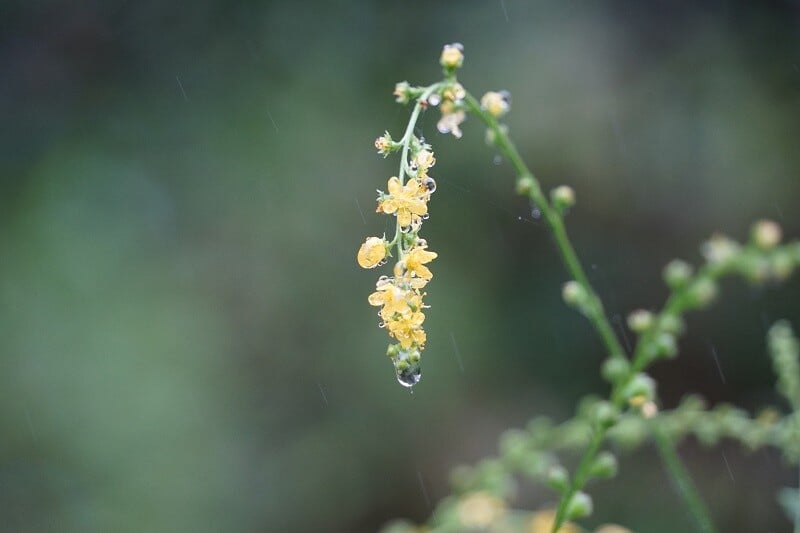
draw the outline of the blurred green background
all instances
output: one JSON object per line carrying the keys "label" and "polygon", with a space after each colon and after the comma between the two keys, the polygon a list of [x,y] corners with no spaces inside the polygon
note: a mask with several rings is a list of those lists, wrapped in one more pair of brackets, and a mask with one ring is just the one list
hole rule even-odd
{"label": "blurred green background", "polygon": [[[494,453],[498,434],[537,415],[567,418],[580,395],[608,391],[597,373],[603,350],[587,322],[560,302],[560,285],[567,280],[547,231],[513,190],[513,171],[484,145],[484,129],[472,118],[461,141],[435,133],[436,111],[421,122],[439,160],[433,174],[439,184],[423,234],[439,254],[428,290],[428,346],[423,358],[424,378],[411,395],[396,383],[374,309],[365,302],[379,272],[359,270],[354,254],[365,236],[383,233],[388,220],[374,213],[375,192],[397,168],[376,155],[371,142],[386,129],[399,137],[409,113],[390,96],[396,80],[427,84],[439,78],[438,55],[444,42],[464,42],[466,59],[460,78],[473,93],[506,88],[514,97],[508,123],[521,151],[546,186],[573,185],[579,202],[566,221],[583,260],[617,326],[632,308],[659,306],[665,297],[660,268],[675,256],[698,262],[698,243],[717,230],[743,239],[752,220],[764,217],[780,222],[789,236],[800,236],[797,208],[800,197],[800,5],[796,2],[527,2],[520,0],[441,2],[24,1],[4,0],[0,5],[0,452],[0,520],[5,531],[373,531],[396,516],[425,520],[435,501],[447,495],[449,469]],[[768,325],[782,317],[800,327],[800,284],[796,278],[781,288],[753,288],[732,280],[710,313],[691,315],[679,360],[653,368],[666,407],[691,391],[751,409],[778,401],[763,338]],[[708,452],[689,442],[681,450],[723,531],[789,531],[773,496],[780,486],[798,483],[773,450],[748,456],[733,444]],[[619,479],[592,486],[597,511],[587,524],[614,521],[641,531],[682,531],[691,524],[651,449],[624,457]],[[553,504],[554,493],[522,483],[515,506],[533,509]]]}

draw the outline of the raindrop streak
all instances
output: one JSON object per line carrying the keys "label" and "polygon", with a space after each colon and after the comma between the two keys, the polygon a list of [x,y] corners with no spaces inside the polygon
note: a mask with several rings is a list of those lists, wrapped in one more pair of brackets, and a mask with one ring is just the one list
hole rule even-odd
{"label": "raindrop streak", "polygon": [[417,475],[419,482],[421,490],[423,496],[427,506],[430,508],[431,504],[430,501],[425,485],[424,480],[420,471],[417,471]]}
{"label": "raindrop streak", "polygon": [[361,216],[362,220],[365,226],[367,224],[365,219],[364,214],[361,208],[357,198],[355,198],[355,202],[358,210]]}
{"label": "raindrop streak", "polygon": [[453,346],[454,352],[456,358],[461,372],[464,373],[464,368],[463,363],[460,352],[455,339],[453,332],[451,330],[450,335],[451,341]]}
{"label": "raindrop streak", "polygon": [[621,332],[625,345],[627,352],[631,354],[632,348],[627,335],[625,326],[624,326],[622,318],[619,314],[612,316],[612,321],[616,324]]}
{"label": "raindrop streak", "polygon": [[732,481],[735,483],[735,478],[733,474],[732,470],[726,457],[723,451],[721,453],[724,461]]}
{"label": "raindrop streak", "polygon": [[328,400],[323,388],[321,384],[318,381],[317,385],[323,400],[326,406],[328,405]]}
{"label": "raindrop streak", "polygon": [[723,384],[726,384],[726,380],[719,360],[716,348],[714,345],[709,343],[712,355],[716,364],[719,373]]}
{"label": "raindrop streak", "polygon": [[188,102],[188,98],[181,81],[178,75],[176,75],[175,78],[177,82],[182,94],[185,101]]}
{"label": "raindrop streak", "polygon": [[277,124],[273,118],[269,110],[266,111],[266,112],[275,129],[276,133],[279,133],[279,129]]}

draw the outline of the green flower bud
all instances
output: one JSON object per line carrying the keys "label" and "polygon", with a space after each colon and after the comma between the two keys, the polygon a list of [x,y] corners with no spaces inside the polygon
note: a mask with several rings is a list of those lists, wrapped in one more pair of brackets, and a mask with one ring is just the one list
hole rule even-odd
{"label": "green flower bud", "polygon": [[663,276],[665,281],[670,288],[676,289],[685,286],[692,276],[693,274],[693,268],[687,262],[677,259],[675,259],[666,265],[663,271]]}
{"label": "green flower bud", "polygon": [[574,190],[568,186],[563,185],[558,187],[557,187],[551,191],[551,201],[554,208],[562,214],[568,209],[574,205],[576,201]]}
{"label": "green flower bud", "polygon": [[754,243],[760,248],[765,250],[773,248],[781,241],[782,233],[780,226],[775,222],[767,220],[761,220],[754,224],[751,231],[751,237]]}
{"label": "green flower bud", "polygon": [[616,475],[618,468],[618,463],[616,458],[611,452],[602,452],[597,456],[590,469],[590,476],[597,478],[610,478]]}
{"label": "green flower bud", "polygon": [[518,465],[526,455],[528,448],[528,437],[526,433],[521,430],[515,429],[505,431],[501,436],[499,445],[501,455],[507,462],[513,465]]}
{"label": "green flower bud", "polygon": [[592,514],[593,510],[593,505],[591,497],[582,491],[577,491],[572,497],[566,507],[566,516],[568,520],[578,519],[586,517]]}
{"label": "green flower bud", "polygon": [[679,315],[668,313],[660,316],[658,323],[659,328],[663,331],[675,335],[679,335],[683,333],[685,329],[685,325],[683,320]]}
{"label": "green flower bud", "polygon": [[618,419],[619,413],[615,406],[606,400],[598,403],[594,406],[593,413],[594,419],[598,425],[604,428],[607,428],[613,425]]}
{"label": "green flower bud", "polygon": [[628,316],[627,321],[628,326],[633,332],[641,334],[652,327],[653,323],[653,314],[649,311],[640,309],[634,311]]}
{"label": "green flower bud", "polygon": [[673,358],[677,356],[678,352],[677,342],[674,335],[665,332],[657,335],[654,342],[657,357]]}
{"label": "green flower bud", "polygon": [[560,465],[555,465],[550,468],[547,475],[547,484],[553,489],[561,493],[568,487],[569,481],[569,477],[565,468]]}
{"label": "green flower bud", "polygon": [[529,195],[535,184],[534,179],[529,176],[525,176],[518,179],[516,185],[516,191],[519,195],[523,195],[525,196]]}
{"label": "green flower bud", "polygon": [[602,366],[601,371],[603,377],[608,381],[612,383],[615,383],[627,376],[630,368],[629,362],[625,359],[621,357],[611,357],[606,359]]}
{"label": "green flower bud", "polygon": [[789,250],[779,250],[774,253],[771,258],[771,270],[774,277],[779,280],[785,280],[790,276],[795,266],[795,262]]}
{"label": "green flower bud", "polygon": [[589,295],[581,284],[573,280],[564,284],[562,290],[562,296],[564,300],[568,305],[577,309],[585,315],[589,315],[591,311],[591,308]]}
{"label": "green flower bud", "polygon": [[708,305],[713,301],[717,294],[717,285],[712,279],[703,277],[694,281],[694,283],[688,288],[688,296],[692,307],[704,307]]}
{"label": "green flower bud", "polygon": [[655,395],[655,381],[644,373],[635,374],[623,390],[623,396],[629,403],[634,402],[640,405],[653,399]]}

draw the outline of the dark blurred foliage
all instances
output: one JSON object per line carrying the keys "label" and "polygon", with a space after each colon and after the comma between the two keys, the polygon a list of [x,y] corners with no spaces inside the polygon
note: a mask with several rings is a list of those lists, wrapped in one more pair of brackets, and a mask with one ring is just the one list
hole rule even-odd
{"label": "dark blurred foliage", "polygon": [[[494,453],[498,433],[540,414],[565,419],[581,394],[607,392],[597,373],[603,350],[587,322],[560,302],[560,286],[567,279],[544,227],[513,191],[513,174],[483,143],[483,128],[471,119],[461,141],[435,134],[435,112],[422,120],[436,152],[438,189],[424,233],[438,257],[430,286],[424,378],[412,396],[395,382],[375,313],[365,302],[378,273],[358,270],[354,253],[364,237],[384,231],[387,221],[373,213],[375,192],[397,168],[374,154],[371,141],[387,128],[398,136],[409,112],[391,101],[394,82],[430,83],[438,78],[441,44],[460,40],[467,53],[461,81],[474,92],[508,88],[515,98],[508,122],[520,149],[548,189],[563,182],[576,188],[579,203],[567,219],[575,243],[616,324],[634,307],[658,307],[666,295],[659,270],[673,256],[698,261],[697,244],[717,230],[743,239],[753,218],[773,218],[797,238],[800,191],[800,8],[797,2],[584,2],[550,1],[431,2],[5,1],[0,6],[0,358],[0,517],[8,531],[372,531],[396,515],[422,521],[447,490],[451,467]],[[778,402],[763,339],[767,326],[780,317],[800,325],[797,278],[783,286],[754,289],[732,280],[711,312],[691,316],[680,359],[653,368],[667,408],[688,391],[751,408]],[[723,531],[788,531],[773,496],[780,486],[798,482],[774,452],[747,455],[734,445],[707,452],[690,443],[680,449]],[[592,487],[598,509],[590,524],[610,519],[642,531],[684,531],[690,522],[651,450],[624,457],[619,479]],[[554,494],[523,484],[515,505],[534,509],[553,502]]]}

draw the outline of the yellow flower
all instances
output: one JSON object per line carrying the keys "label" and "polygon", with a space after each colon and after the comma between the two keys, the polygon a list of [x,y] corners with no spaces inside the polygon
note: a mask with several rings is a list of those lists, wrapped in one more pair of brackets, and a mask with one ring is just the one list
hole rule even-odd
{"label": "yellow flower", "polygon": [[368,269],[373,268],[380,265],[386,256],[387,252],[386,242],[383,238],[375,237],[369,237],[361,246],[358,252],[357,257],[358,264],[363,268]]}
{"label": "yellow flower", "polygon": [[408,305],[406,291],[394,284],[393,280],[384,281],[380,279],[376,285],[376,292],[372,293],[368,298],[369,305],[378,306],[383,306],[381,313],[383,317],[385,312],[386,317],[392,316],[396,313],[404,313],[408,309]]}
{"label": "yellow flower", "polygon": [[431,271],[424,265],[435,259],[439,254],[426,250],[424,246],[416,246],[409,251],[402,261],[395,265],[395,276],[399,277],[404,274],[418,277],[427,280],[432,279],[433,275]]}
{"label": "yellow flower", "polygon": [[391,177],[388,182],[388,187],[389,195],[379,199],[377,211],[389,214],[397,213],[398,224],[402,227],[407,227],[413,224],[419,224],[421,216],[427,214],[427,192],[416,179],[411,179],[403,186],[397,177]]}
{"label": "yellow flower", "polygon": [[391,336],[398,340],[403,349],[409,349],[414,343],[422,350],[426,341],[426,335],[421,326],[425,319],[425,315],[421,312],[417,311],[406,315],[396,315],[386,323],[388,329]]}
{"label": "yellow flower", "polygon": [[509,100],[509,96],[507,92],[500,92],[490,91],[483,95],[480,102],[482,108],[490,113],[493,117],[499,117],[507,113],[510,108]]}
{"label": "yellow flower", "polygon": [[382,306],[380,313],[381,317],[385,320],[389,320],[396,315],[409,315],[423,308],[422,299],[422,295],[413,290],[418,284],[407,284],[404,279],[397,281],[389,279],[387,280],[379,280],[376,286],[376,291],[368,297],[369,303],[374,306]]}

